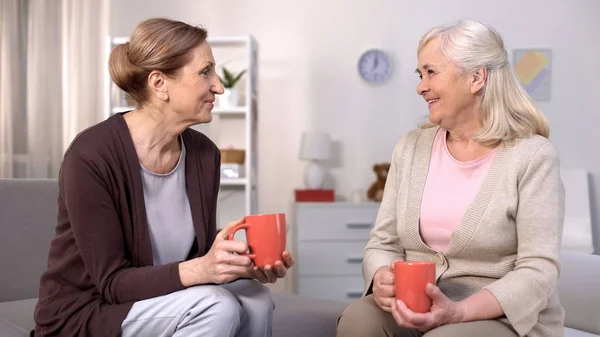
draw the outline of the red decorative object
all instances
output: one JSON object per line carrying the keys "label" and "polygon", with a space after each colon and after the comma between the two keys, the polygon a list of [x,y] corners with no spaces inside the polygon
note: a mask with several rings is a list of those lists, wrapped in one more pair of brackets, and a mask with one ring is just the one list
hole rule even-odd
{"label": "red decorative object", "polygon": [[335,202],[335,191],[332,189],[310,189],[308,190],[295,190],[295,196],[296,202]]}

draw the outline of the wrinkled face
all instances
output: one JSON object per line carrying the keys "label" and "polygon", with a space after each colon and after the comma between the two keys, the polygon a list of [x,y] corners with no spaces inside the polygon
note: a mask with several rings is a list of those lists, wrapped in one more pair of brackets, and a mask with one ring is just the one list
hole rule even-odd
{"label": "wrinkled face", "polygon": [[170,109],[174,111],[182,120],[194,124],[211,122],[212,118],[211,112],[214,106],[215,95],[223,93],[223,87],[215,71],[215,62],[210,45],[206,41],[191,51],[191,58],[189,62],[179,70],[177,74],[168,80],[168,102]]}
{"label": "wrinkled face", "polygon": [[418,67],[416,71],[421,79],[421,81],[417,88],[417,93],[423,97],[427,103],[429,108],[429,120],[433,123],[438,124],[445,128],[450,129],[474,117],[474,110],[477,100],[476,95],[480,88],[478,89],[474,87],[470,76],[461,74],[457,66],[450,60],[444,56],[439,47],[439,37],[428,42],[418,55]]}

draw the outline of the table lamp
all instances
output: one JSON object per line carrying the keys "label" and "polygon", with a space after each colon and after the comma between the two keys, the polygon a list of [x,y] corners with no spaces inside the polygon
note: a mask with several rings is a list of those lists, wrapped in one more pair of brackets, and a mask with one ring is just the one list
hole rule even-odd
{"label": "table lamp", "polygon": [[310,163],[306,169],[304,178],[306,187],[307,189],[316,190],[323,188],[326,172],[320,162],[330,158],[330,137],[328,133],[316,131],[311,132],[304,132],[302,135],[300,153],[300,158],[304,160],[310,160]]}

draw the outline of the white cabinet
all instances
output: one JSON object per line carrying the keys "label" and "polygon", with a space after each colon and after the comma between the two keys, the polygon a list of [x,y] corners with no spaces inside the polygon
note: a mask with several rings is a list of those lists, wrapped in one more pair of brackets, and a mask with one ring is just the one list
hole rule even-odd
{"label": "white cabinet", "polygon": [[[223,36],[209,37],[207,41],[211,45],[217,66],[217,72],[221,73],[220,65],[226,65],[228,69],[238,72],[244,69],[248,70],[239,83],[241,94],[240,105],[224,108],[217,106],[213,109],[213,119],[211,123],[193,126],[193,128],[205,134],[220,148],[231,146],[245,150],[245,161],[242,169],[243,175],[239,178],[221,179],[221,189],[219,195],[217,224],[220,229],[229,222],[250,214],[258,213],[257,194],[257,145],[258,71],[258,58],[259,46],[252,34],[243,36]],[[135,103],[127,98],[125,94],[112,82],[108,69],[108,61],[112,47],[128,42],[128,37],[116,37],[108,36],[106,40],[105,67],[105,99],[107,108],[105,118],[109,117],[115,113],[135,109]]]}
{"label": "white cabinet", "polygon": [[364,249],[369,239],[371,230],[374,226],[380,203],[371,202],[367,203],[326,203],[296,203],[297,283],[297,292],[301,295],[310,297],[343,301],[353,301],[360,297],[363,291],[362,264],[364,253]]}

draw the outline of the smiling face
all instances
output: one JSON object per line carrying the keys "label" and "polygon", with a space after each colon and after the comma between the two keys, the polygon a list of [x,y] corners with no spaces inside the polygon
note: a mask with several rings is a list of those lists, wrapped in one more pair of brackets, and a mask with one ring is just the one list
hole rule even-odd
{"label": "smiling face", "polygon": [[477,117],[475,110],[477,103],[477,95],[483,84],[479,87],[477,76],[461,74],[458,67],[450,60],[445,57],[439,46],[439,38],[434,38],[424,46],[418,56],[418,67],[416,71],[421,79],[420,83],[417,88],[417,93],[423,97],[429,106],[429,121],[450,130]]}
{"label": "smiling face", "polygon": [[190,60],[173,76],[165,79],[168,96],[168,106],[181,120],[192,124],[207,123],[212,120],[212,116],[211,112],[214,107],[215,95],[223,93],[223,87],[215,71],[215,61],[209,44],[205,41],[190,52]]}

